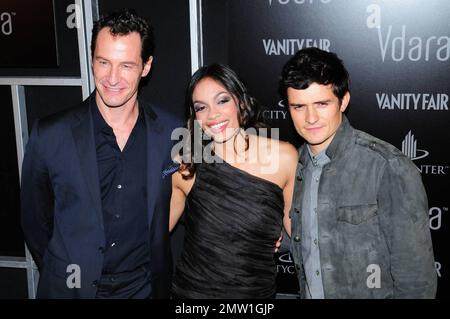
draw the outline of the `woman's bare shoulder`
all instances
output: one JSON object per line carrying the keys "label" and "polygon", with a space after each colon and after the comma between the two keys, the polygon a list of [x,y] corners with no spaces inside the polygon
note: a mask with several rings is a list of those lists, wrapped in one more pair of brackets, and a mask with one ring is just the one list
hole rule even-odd
{"label": "woman's bare shoulder", "polygon": [[298,151],[291,143],[283,141],[279,141],[280,145],[280,152],[281,154],[290,158],[296,161],[298,160]]}
{"label": "woman's bare shoulder", "polygon": [[280,168],[285,171],[288,175],[289,176],[295,173],[297,166],[299,156],[298,155],[298,150],[291,144],[287,142],[281,141],[280,142],[279,141],[280,145],[279,147],[280,151]]}
{"label": "woman's bare shoulder", "polygon": [[297,161],[298,157],[298,152],[297,150],[291,143],[270,138],[262,136],[257,136],[256,135],[255,140],[256,141],[258,146],[262,147],[266,147],[270,150],[274,150],[278,152],[281,156],[289,158],[293,160]]}

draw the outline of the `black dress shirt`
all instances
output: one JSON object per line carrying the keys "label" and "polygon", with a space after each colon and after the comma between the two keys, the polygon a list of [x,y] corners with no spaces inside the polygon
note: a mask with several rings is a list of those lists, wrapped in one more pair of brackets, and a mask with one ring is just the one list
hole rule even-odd
{"label": "black dress shirt", "polygon": [[149,260],[149,230],[147,210],[147,148],[146,127],[143,108],[139,108],[139,116],[122,152],[117,144],[115,135],[112,128],[105,121],[97,107],[92,107],[95,142],[102,206],[103,218],[106,242],[105,248],[101,249],[104,254],[103,274],[105,275],[129,273],[148,264]]}

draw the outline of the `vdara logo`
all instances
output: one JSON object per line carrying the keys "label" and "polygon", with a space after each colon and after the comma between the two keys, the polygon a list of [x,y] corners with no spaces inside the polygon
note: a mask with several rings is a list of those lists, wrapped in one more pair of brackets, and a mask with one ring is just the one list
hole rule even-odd
{"label": "vdara logo", "polygon": [[449,210],[448,207],[433,207],[429,208],[429,228],[432,230],[437,230],[441,229],[443,216],[444,211],[447,215]]}
{"label": "vdara logo", "polygon": [[417,147],[417,141],[412,133],[412,131],[409,131],[402,142],[402,152],[406,155],[412,160],[416,160],[424,158],[429,155],[429,152],[425,150],[418,150]]}
{"label": "vdara logo", "polygon": [[12,19],[16,14],[16,12],[1,12],[0,15],[0,34],[7,36],[11,35],[13,32],[13,26]]}
{"label": "vdara logo", "polygon": [[377,4],[371,4],[366,8],[369,15],[366,20],[366,24],[369,29],[377,29],[381,58],[383,62],[390,59],[395,62],[408,60],[412,62],[436,60],[441,62],[450,60],[450,37],[446,35],[441,35],[421,36],[407,32],[407,26],[403,25],[398,29],[392,25],[382,28],[381,21],[381,7]]}
{"label": "vdara logo", "polygon": [[291,3],[299,5],[306,4],[311,4],[318,3],[327,4],[331,2],[333,0],[269,0],[269,6],[271,6],[273,2],[281,5],[285,5]]}
{"label": "vdara logo", "polygon": [[[390,25],[387,30],[384,39],[382,33],[381,28],[378,29],[378,34],[382,61],[385,61],[386,57],[390,57],[393,61],[398,62],[406,59],[413,62],[421,60],[429,61],[433,58],[439,61],[448,61],[450,56],[450,37],[446,36],[431,36],[426,38],[417,36],[407,36],[405,24],[402,26],[400,35],[396,37],[391,38],[391,33],[394,26]],[[386,53],[390,51],[390,55]]]}

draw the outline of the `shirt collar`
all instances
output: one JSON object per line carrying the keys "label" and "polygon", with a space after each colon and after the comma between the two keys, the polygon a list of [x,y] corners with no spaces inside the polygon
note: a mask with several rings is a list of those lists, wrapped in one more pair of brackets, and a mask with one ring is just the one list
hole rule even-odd
{"label": "shirt collar", "polygon": [[316,155],[313,154],[309,145],[306,145],[307,151],[308,151],[309,159],[313,166],[319,166],[321,167],[330,162],[330,158],[328,157],[326,153],[326,149],[322,151]]}
{"label": "shirt collar", "polygon": [[[94,98],[93,104],[91,105],[91,109],[93,121],[94,135],[95,136],[101,133],[112,134],[114,134],[112,129],[107,123],[100,112]],[[139,102],[139,110],[138,117],[137,121],[135,125],[136,126],[139,124],[144,123],[144,112],[143,108]]]}

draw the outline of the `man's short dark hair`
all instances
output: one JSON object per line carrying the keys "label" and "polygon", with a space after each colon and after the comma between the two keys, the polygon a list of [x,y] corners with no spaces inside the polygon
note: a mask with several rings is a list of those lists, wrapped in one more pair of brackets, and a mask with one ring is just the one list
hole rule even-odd
{"label": "man's short dark hair", "polygon": [[289,87],[296,89],[307,89],[311,84],[315,83],[323,85],[327,85],[331,84],[335,95],[341,101],[344,96],[349,90],[349,75],[342,62],[335,53],[328,52],[317,48],[307,48],[298,51],[283,67],[280,84],[283,95],[286,95],[286,92]]}
{"label": "man's short dark hair", "polygon": [[126,9],[121,11],[115,12],[107,16],[102,17],[94,23],[92,32],[91,49],[91,54],[93,58],[98,34],[104,27],[109,28],[112,35],[127,35],[130,33],[135,32],[139,33],[142,41],[141,56],[143,63],[147,62],[150,56],[152,56],[154,51],[154,37],[152,28],[145,19],[137,15],[133,9]]}

